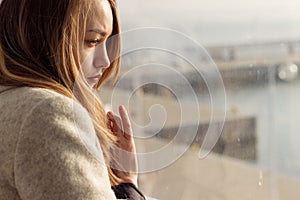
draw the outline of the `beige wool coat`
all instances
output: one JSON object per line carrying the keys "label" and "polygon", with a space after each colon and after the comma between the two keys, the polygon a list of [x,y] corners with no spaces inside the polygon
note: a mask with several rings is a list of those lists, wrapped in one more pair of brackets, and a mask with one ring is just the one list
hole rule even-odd
{"label": "beige wool coat", "polygon": [[71,99],[52,91],[38,88],[22,87],[8,87],[0,86],[0,196],[0,200],[74,200],[115,199],[115,196],[111,188],[107,171],[104,162],[103,155],[90,118],[86,110],[78,103]]}

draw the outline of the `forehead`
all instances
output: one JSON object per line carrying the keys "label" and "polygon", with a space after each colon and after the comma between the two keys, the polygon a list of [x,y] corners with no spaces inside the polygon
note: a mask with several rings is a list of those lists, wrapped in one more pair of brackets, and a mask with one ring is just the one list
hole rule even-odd
{"label": "forehead", "polygon": [[92,5],[90,14],[88,15],[87,22],[87,29],[99,29],[102,31],[111,31],[113,22],[112,10],[108,1],[109,0],[95,0]]}

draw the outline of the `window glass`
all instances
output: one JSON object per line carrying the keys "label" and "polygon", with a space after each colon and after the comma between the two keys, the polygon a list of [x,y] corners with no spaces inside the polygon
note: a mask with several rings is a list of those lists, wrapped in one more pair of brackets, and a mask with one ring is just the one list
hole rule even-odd
{"label": "window glass", "polygon": [[105,104],[115,110],[118,104],[124,104],[129,111],[135,134],[140,170],[139,186],[147,196],[157,199],[211,199],[215,200],[232,199],[300,199],[300,140],[298,124],[300,120],[300,106],[299,102],[300,80],[298,74],[300,63],[300,1],[296,0],[250,0],[188,0],[184,1],[176,0],[127,0],[118,2],[122,24],[122,66],[119,79],[113,88],[109,83],[100,93]]}

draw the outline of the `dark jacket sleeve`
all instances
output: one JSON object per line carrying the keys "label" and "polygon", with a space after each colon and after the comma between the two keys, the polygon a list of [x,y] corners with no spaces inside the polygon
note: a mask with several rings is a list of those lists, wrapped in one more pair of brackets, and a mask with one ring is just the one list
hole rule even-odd
{"label": "dark jacket sleeve", "polygon": [[114,191],[117,198],[118,199],[138,200],[146,200],[145,196],[144,196],[134,184],[130,183],[122,183],[120,184],[112,187],[113,191]]}

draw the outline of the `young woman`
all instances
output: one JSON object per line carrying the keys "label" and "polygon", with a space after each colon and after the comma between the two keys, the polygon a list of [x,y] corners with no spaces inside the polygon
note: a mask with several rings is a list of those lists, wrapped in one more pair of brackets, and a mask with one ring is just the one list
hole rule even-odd
{"label": "young woman", "polygon": [[137,188],[137,164],[135,154],[135,148],[130,123],[125,109],[121,106],[119,110],[120,117],[110,111],[107,115],[100,100],[93,94],[112,74],[117,77],[119,69],[120,40],[119,36],[120,30],[115,0],[2,0],[0,7],[0,160],[0,193],[1,199],[43,200],[52,199],[74,200],[79,199],[145,199],[143,195]]}

